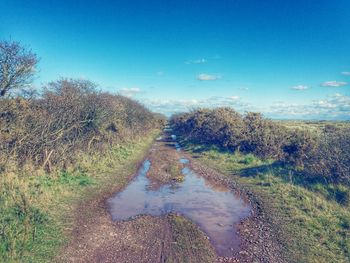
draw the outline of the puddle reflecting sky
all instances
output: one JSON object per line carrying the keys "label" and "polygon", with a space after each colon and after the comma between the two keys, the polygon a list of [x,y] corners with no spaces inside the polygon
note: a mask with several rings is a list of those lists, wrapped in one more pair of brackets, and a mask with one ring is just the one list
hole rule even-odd
{"label": "puddle reflecting sky", "polygon": [[[237,223],[243,218],[249,215],[250,211],[250,207],[228,189],[222,186],[218,187],[193,172],[189,168],[185,167],[182,171],[185,176],[185,180],[174,185],[166,184],[156,190],[149,189],[150,181],[146,175],[151,166],[150,162],[146,160],[141,167],[137,176],[124,190],[108,200],[109,210],[113,220],[127,220],[134,216],[144,214],[158,216],[171,212],[179,213],[190,219],[196,224],[208,235],[218,254],[222,256],[229,256],[239,249],[239,239],[233,224]],[[187,163],[185,159],[181,159],[180,162]]]}

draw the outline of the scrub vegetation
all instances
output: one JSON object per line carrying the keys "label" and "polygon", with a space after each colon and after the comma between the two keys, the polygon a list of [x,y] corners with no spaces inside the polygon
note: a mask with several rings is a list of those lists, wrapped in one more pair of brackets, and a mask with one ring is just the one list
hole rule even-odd
{"label": "scrub vegetation", "polygon": [[164,121],[163,117],[151,112],[139,103],[129,98],[100,91],[94,83],[86,80],[62,79],[48,84],[36,90],[31,89],[31,82],[35,75],[35,68],[38,61],[36,55],[16,42],[0,42],[0,262],[35,262],[48,261],[58,246],[65,242],[67,230],[72,222],[74,204],[101,190],[112,182],[123,183],[123,173],[131,174],[137,161],[148,147]]}
{"label": "scrub vegetation", "polygon": [[305,183],[318,181],[328,183],[343,184],[350,185],[350,125],[339,126],[328,124],[321,128],[311,131],[302,127],[291,128],[286,126],[281,123],[264,118],[262,114],[258,113],[249,112],[244,115],[239,114],[231,108],[217,108],[215,109],[201,109],[188,113],[177,115],[172,117],[172,123],[174,130],[184,138],[191,141],[208,145],[214,145],[223,150],[237,151],[246,154],[251,154],[263,160],[274,160],[275,163],[279,162],[283,165],[293,167],[299,174],[303,173],[302,179]]}
{"label": "scrub vegetation", "polygon": [[274,121],[266,119],[259,113],[248,113],[242,116],[233,110],[228,108],[202,109],[172,117],[172,124],[177,134],[181,138],[183,146],[204,163],[213,167],[235,180],[263,201],[264,208],[273,219],[273,223],[280,229],[286,244],[286,249],[290,262],[348,262],[350,258],[350,189],[349,185],[350,181],[350,127],[349,123],[315,123],[299,122],[302,126],[296,125],[289,122]]}

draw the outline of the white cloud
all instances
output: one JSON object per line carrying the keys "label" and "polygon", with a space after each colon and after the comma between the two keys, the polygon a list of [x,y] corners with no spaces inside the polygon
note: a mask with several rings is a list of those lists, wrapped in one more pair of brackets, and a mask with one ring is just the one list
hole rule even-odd
{"label": "white cloud", "polygon": [[217,80],[221,78],[221,76],[217,75],[203,74],[199,74],[197,77],[198,80],[203,81],[210,81]]}
{"label": "white cloud", "polygon": [[246,91],[250,89],[247,87],[240,87],[237,89],[242,90]]}
{"label": "white cloud", "polygon": [[207,63],[207,60],[204,58],[200,58],[202,59],[189,60],[184,63],[186,64],[202,64]]}
{"label": "white cloud", "polygon": [[295,90],[299,90],[300,91],[309,89],[309,87],[305,85],[298,85],[291,88],[291,89]]}
{"label": "white cloud", "polygon": [[308,104],[304,104],[288,103],[280,102],[276,103],[269,108],[266,112],[267,115],[277,118],[290,118],[313,119],[341,119],[350,120],[350,96],[344,95],[338,93],[324,99],[312,101],[312,102]]}
{"label": "white cloud", "polygon": [[135,87],[133,88],[123,88],[119,90],[119,93],[124,96],[129,97],[133,97],[133,96],[142,92],[140,88]]}
{"label": "white cloud", "polygon": [[272,105],[261,108],[254,107],[250,104],[245,102],[239,97],[235,95],[226,97],[215,96],[204,99],[186,99],[182,100],[160,99],[145,99],[141,101],[143,103],[153,111],[162,113],[168,116],[175,113],[186,112],[194,109],[203,108],[231,107],[241,113],[249,111],[256,111],[261,112],[269,118],[288,119],[318,119],[341,120],[350,120],[350,96],[337,93],[322,99],[316,100],[304,104],[284,102],[283,101],[277,102]]}
{"label": "white cloud", "polygon": [[238,100],[241,98],[238,96],[229,96],[228,99],[233,100]]}
{"label": "white cloud", "polygon": [[338,87],[345,86],[349,83],[345,82],[337,81],[328,81],[323,83],[322,82],[321,86],[326,87]]}
{"label": "white cloud", "polygon": [[350,76],[350,72],[344,72],[346,71],[340,73],[343,75]]}
{"label": "white cloud", "polygon": [[222,97],[218,96],[214,96],[206,99],[198,99],[176,100],[167,100],[155,99],[157,100],[147,99],[141,101],[152,110],[156,112],[159,112],[169,116],[174,113],[185,112],[193,109],[200,108],[230,107],[231,107],[242,113],[251,109],[250,105],[241,101],[241,100],[238,96]]}

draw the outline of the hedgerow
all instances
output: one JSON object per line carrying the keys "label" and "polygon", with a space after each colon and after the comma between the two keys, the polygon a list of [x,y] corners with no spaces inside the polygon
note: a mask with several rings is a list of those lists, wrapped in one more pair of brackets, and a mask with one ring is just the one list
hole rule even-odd
{"label": "hedgerow", "polygon": [[291,129],[286,127],[282,124],[266,118],[260,113],[250,112],[243,115],[238,113],[231,108],[218,108],[214,109],[200,109],[185,113],[172,116],[171,123],[176,133],[181,135],[184,138],[196,142],[214,145],[226,150],[237,151],[245,153],[251,153],[262,159],[272,159],[294,167],[296,169],[303,172],[305,177],[313,179],[317,178],[334,183],[350,184],[350,128],[346,127],[339,128],[331,125],[329,125],[317,132],[313,132],[308,130],[295,128]]}

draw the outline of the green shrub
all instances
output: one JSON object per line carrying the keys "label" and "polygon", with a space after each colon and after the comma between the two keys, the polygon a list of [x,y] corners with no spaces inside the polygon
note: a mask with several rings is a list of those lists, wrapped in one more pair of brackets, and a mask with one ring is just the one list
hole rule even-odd
{"label": "green shrub", "polygon": [[315,174],[319,174],[331,182],[338,183],[350,184],[350,128],[335,128],[331,129],[331,131],[329,127],[324,130],[320,136],[320,142],[317,148],[311,161],[307,165],[307,170],[311,173]]}
{"label": "green shrub", "polygon": [[253,153],[257,156],[263,159],[273,158],[278,159],[283,156],[282,146],[285,142],[285,128],[275,123],[270,120],[265,119],[262,114],[258,113],[248,112],[243,119],[244,125],[243,129],[244,133],[244,140],[241,144],[241,151],[248,153]]}
{"label": "green shrub", "polygon": [[[258,113],[249,112],[242,116],[230,108],[218,108],[214,109],[201,109],[182,114],[172,116],[171,121],[174,131],[184,139],[195,142],[204,144],[208,147],[214,145],[223,150],[238,151],[247,154],[253,154],[263,160],[271,160],[280,161],[291,166],[303,174],[306,180],[322,179],[321,181],[339,184],[350,184],[350,130],[347,126],[324,125],[324,128],[317,130],[317,132],[296,127],[288,128],[277,122],[264,118],[262,114]],[[346,197],[339,193],[339,200]],[[248,164],[251,160],[242,160]]]}
{"label": "green shrub", "polygon": [[40,97],[32,97],[28,99],[19,97],[13,98],[0,98],[0,165],[5,163],[12,159],[20,165],[31,162],[39,166],[43,166],[49,171],[56,167],[65,167],[74,161],[78,151],[102,150],[105,146],[123,141],[148,132],[161,124],[163,120],[160,115],[155,115],[139,103],[128,98],[122,96],[99,92],[94,83],[83,80],[73,80],[63,79],[56,82],[52,82],[45,87]]}
{"label": "green shrub", "polygon": [[241,163],[246,164],[248,165],[256,162],[257,160],[257,158],[252,154],[248,154],[244,156],[243,160],[240,161]]}
{"label": "green shrub", "polygon": [[291,130],[287,133],[288,138],[283,146],[283,150],[285,154],[284,160],[293,165],[303,168],[308,164],[306,163],[311,161],[317,150],[318,144],[319,142],[317,136],[305,130],[294,129],[296,130]]}

